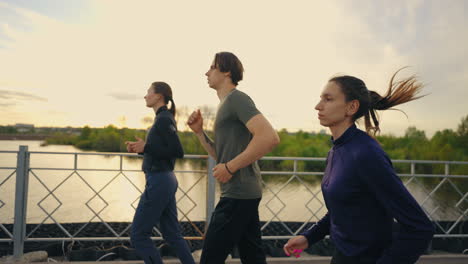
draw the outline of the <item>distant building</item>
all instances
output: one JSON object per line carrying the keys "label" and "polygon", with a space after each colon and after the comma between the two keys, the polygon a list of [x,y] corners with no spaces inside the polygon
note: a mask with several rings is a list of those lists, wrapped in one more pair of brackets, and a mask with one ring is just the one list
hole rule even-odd
{"label": "distant building", "polygon": [[16,126],[15,127],[18,132],[23,133],[29,132],[33,132],[34,128],[34,125],[32,124],[24,124],[18,123],[14,125]]}

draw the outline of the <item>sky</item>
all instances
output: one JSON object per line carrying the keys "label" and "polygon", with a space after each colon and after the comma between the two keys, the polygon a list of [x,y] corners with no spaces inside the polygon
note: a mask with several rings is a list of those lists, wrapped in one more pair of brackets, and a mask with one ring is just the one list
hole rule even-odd
{"label": "sky", "polygon": [[[338,74],[352,75],[364,80],[368,88],[384,94],[393,73],[401,67],[408,66],[399,76],[403,78],[414,74],[425,86],[423,92],[427,97],[399,106],[409,117],[397,111],[380,112],[382,134],[402,135],[410,125],[422,130],[429,136],[442,129],[456,129],[462,118],[468,114],[468,1],[461,0],[447,1],[398,0],[388,1],[356,0],[300,1],[246,1],[122,1],[0,0],[0,125],[24,123],[40,126],[82,126],[101,127],[111,124],[121,127],[144,128],[149,125],[141,120],[155,114],[146,107],[143,97],[153,81],[165,81],[172,86],[177,107],[189,112],[203,106],[216,107],[219,101],[214,90],[208,87],[205,75],[217,51],[230,51],[237,55],[245,67],[244,79],[237,87],[252,97],[258,108],[277,129],[300,130],[315,132],[322,130],[314,108],[328,79]],[[184,129],[185,120],[179,120],[179,127]]]}

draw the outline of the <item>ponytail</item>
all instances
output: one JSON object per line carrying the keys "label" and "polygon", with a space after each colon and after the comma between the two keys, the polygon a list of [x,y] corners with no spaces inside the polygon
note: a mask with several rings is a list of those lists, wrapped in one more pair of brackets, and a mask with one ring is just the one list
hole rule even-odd
{"label": "ponytail", "polygon": [[414,75],[399,81],[394,81],[396,76],[403,68],[401,68],[393,74],[390,80],[388,89],[385,95],[383,96],[374,91],[369,91],[363,81],[353,76],[343,76],[333,77],[330,81],[336,82],[340,87],[346,98],[346,101],[358,100],[360,104],[358,111],[354,114],[353,119],[355,121],[364,115],[364,120],[366,131],[369,135],[373,136],[380,132],[380,124],[378,115],[376,110],[396,110],[400,111],[406,115],[403,111],[392,108],[395,106],[421,98],[426,95],[417,96],[423,88],[423,84],[417,81],[416,77]]}
{"label": "ponytail", "polygon": [[167,100],[171,102],[171,109],[170,107],[169,111],[175,118],[176,114],[176,106],[172,97],[171,97]]}

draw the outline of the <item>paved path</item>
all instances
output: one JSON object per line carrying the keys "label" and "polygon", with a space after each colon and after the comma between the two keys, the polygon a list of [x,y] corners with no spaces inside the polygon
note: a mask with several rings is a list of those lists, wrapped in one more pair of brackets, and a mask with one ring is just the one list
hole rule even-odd
{"label": "paved path", "polygon": [[[468,264],[468,255],[448,254],[450,255],[425,255],[421,257],[417,264]],[[329,264],[331,257],[321,257],[309,256],[307,257],[302,257],[298,259],[290,258],[268,258],[266,263],[277,264]],[[142,261],[103,261],[99,262],[58,262],[58,263],[81,264],[142,264]],[[175,259],[164,259],[164,263],[169,264],[179,264],[180,262]],[[225,264],[234,264],[241,263],[239,259],[228,259]],[[46,264],[48,262],[42,262],[42,264]],[[35,264],[39,264],[41,263],[35,262]]]}

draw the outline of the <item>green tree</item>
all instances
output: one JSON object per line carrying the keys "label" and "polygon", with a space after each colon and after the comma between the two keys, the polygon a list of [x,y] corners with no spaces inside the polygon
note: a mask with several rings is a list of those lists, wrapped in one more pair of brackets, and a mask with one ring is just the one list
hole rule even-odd
{"label": "green tree", "polygon": [[457,143],[460,148],[462,149],[465,156],[468,156],[468,115],[463,118],[462,118],[461,122],[458,127],[457,132],[459,138]]}
{"label": "green tree", "polygon": [[112,152],[119,152],[120,150],[120,145],[119,141],[120,139],[120,135],[117,128],[114,126],[110,125],[105,128],[101,130],[97,133],[96,140],[93,141],[93,148],[99,151]]}
{"label": "green tree", "polygon": [[80,140],[88,140],[92,132],[91,128],[89,126],[85,126],[85,128],[84,126],[79,137]]}

